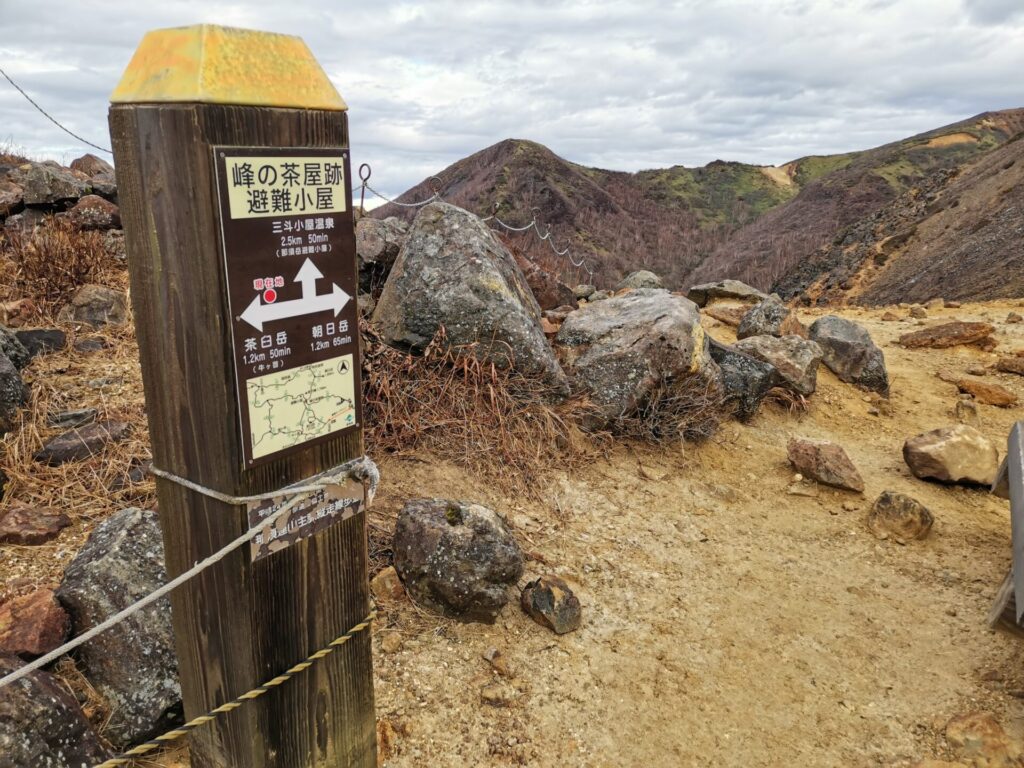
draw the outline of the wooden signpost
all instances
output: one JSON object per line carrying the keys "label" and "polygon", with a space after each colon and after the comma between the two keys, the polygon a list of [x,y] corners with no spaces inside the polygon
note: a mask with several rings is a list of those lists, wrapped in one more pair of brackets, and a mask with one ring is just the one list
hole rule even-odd
{"label": "wooden signpost", "polygon": [[[355,258],[346,106],[302,41],[293,37],[202,25],[147,34],[111,99],[110,122],[130,268],[131,290],[155,466],[210,490],[234,496],[268,493],[310,478],[362,454]],[[287,519],[174,592],[172,606],[186,718],[200,715],[286,670],[364,619],[370,611],[365,526],[359,487],[344,487],[298,506]],[[376,765],[370,634],[362,632],[332,655],[265,695],[191,732],[191,763],[194,768],[369,768]],[[252,508],[227,504],[165,478],[157,482],[168,575],[175,576],[245,532],[274,502]]]}

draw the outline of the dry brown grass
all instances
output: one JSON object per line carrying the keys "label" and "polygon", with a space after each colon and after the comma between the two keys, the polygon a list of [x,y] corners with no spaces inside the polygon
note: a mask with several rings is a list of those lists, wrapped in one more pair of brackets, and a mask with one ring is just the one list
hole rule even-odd
{"label": "dry brown grass", "polygon": [[618,417],[613,424],[614,432],[623,437],[632,438],[646,443],[663,444],[685,440],[700,441],[710,438],[717,430],[725,415],[724,396],[720,383],[716,379],[696,374],[682,381],[663,383],[641,407],[632,412]]}
{"label": "dry brown grass", "polygon": [[538,478],[551,468],[571,466],[593,452],[594,444],[578,427],[580,414],[588,408],[585,402],[578,399],[555,405],[550,387],[538,378],[480,361],[473,354],[473,345],[448,347],[443,329],[420,357],[407,354],[386,346],[369,325],[363,324],[364,422],[367,426],[366,441],[371,454],[427,453],[452,461],[492,479],[507,488],[521,491],[535,489]]}
{"label": "dry brown grass", "polygon": [[106,252],[102,233],[94,231],[82,232],[64,219],[49,216],[42,225],[27,233],[0,231],[0,299],[8,301],[30,299],[42,313],[52,312],[55,308],[65,303],[82,284],[102,281],[124,270]]}

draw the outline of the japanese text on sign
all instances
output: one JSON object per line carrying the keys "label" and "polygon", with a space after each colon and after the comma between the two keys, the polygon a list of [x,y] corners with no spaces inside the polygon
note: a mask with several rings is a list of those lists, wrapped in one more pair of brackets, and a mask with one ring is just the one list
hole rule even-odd
{"label": "japanese text on sign", "polygon": [[292,156],[288,157],[233,156],[225,158],[227,187],[231,219],[309,215],[344,212],[346,208],[346,177],[344,166],[337,158]]}

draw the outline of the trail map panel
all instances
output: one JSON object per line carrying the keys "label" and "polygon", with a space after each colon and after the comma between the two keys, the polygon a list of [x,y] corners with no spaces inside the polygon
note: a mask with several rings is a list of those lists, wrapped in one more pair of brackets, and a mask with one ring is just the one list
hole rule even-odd
{"label": "trail map panel", "polygon": [[248,467],[277,457],[303,446],[333,438],[343,431],[358,428],[361,420],[358,362],[357,280],[348,152],[342,149],[284,149],[215,147],[222,241],[227,284],[244,462]]}

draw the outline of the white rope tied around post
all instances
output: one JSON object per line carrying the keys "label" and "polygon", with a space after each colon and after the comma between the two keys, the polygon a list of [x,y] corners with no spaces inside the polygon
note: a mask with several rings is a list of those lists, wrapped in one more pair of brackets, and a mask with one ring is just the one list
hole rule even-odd
{"label": "white rope tied around post", "polygon": [[246,496],[234,496],[222,493],[155,467],[150,469],[154,475],[224,503],[238,506],[285,496],[295,496],[279,510],[153,592],[52,651],[8,674],[0,679],[0,690],[49,664],[147,607],[218,562],[237,549],[251,542],[254,536],[267,527],[271,526],[309,496],[324,489],[346,477],[353,477],[368,484],[366,504],[372,503],[380,479],[379,471],[374,462],[365,455],[329,471],[325,480],[314,484],[289,487],[270,492]]}

